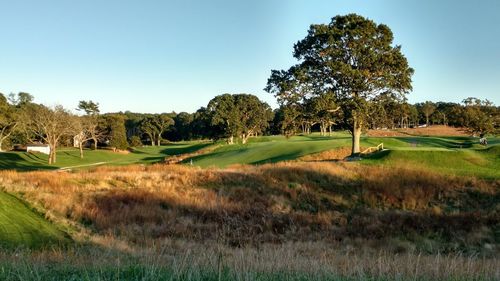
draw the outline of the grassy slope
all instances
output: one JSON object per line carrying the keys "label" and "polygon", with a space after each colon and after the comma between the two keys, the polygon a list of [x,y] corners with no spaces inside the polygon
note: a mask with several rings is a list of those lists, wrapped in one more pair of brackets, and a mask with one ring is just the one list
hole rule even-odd
{"label": "grassy slope", "polygon": [[[192,158],[194,165],[205,167],[214,166],[223,167],[234,164],[254,164],[273,163],[288,160],[293,160],[305,155],[339,147],[348,145],[350,141],[345,135],[340,135],[334,139],[329,137],[311,136],[296,136],[288,140],[280,136],[266,137],[254,139],[249,143],[245,145],[238,144],[229,146],[227,145],[221,147],[212,152]],[[191,159],[185,160],[190,161]]]}
{"label": "grassy slope", "polygon": [[12,195],[0,191],[0,246],[4,247],[27,246],[32,247],[45,246],[52,243],[63,242],[67,239],[62,231],[59,230],[41,216],[30,209],[21,201]]}
{"label": "grassy slope", "polygon": [[59,149],[57,163],[49,166],[47,163],[47,156],[43,154],[35,154],[20,152],[14,152],[0,153],[0,169],[33,170],[47,169],[48,170],[66,167],[81,166],[90,165],[103,162],[107,164],[117,165],[134,164],[142,164],[158,162],[162,160],[166,156],[192,152],[207,146],[209,144],[196,142],[182,142],[165,146],[157,147],[146,147],[134,149],[134,152],[127,154],[122,154],[104,150],[85,150],[84,155],[84,159],[80,158],[78,150],[71,148]]}
{"label": "grassy slope", "polygon": [[[477,145],[477,139],[465,137],[367,137],[362,139],[362,147],[375,146],[382,142],[391,151],[380,153],[362,162],[367,164],[404,165],[414,165],[427,167],[444,172],[462,175],[476,175],[489,178],[500,178],[500,172],[498,168],[500,164],[499,150],[497,149],[500,139],[490,139],[491,148],[485,149]],[[194,164],[203,167],[215,166],[222,167],[234,164],[253,164],[272,163],[287,160],[293,160],[304,155],[351,145],[349,135],[337,134],[332,137],[321,137],[317,135],[292,137],[289,141],[282,137],[265,137],[257,139],[245,145],[224,146],[210,153],[192,158]]]}

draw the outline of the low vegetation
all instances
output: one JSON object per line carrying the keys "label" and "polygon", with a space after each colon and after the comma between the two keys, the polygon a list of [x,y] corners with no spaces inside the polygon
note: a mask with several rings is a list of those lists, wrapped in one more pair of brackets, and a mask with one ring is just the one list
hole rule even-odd
{"label": "low vegetation", "polygon": [[[76,244],[55,250],[18,251],[18,258],[5,260],[1,274],[33,278],[26,270],[26,266],[35,270],[42,280],[51,280],[49,276],[76,276],[84,274],[91,279],[102,278],[165,280],[294,280],[313,279],[317,280],[386,279],[410,278],[418,280],[488,280],[498,278],[499,233],[500,217],[498,208],[500,184],[497,177],[488,178],[439,172],[413,162],[404,166],[372,165],[361,162],[296,162],[256,165],[236,165],[223,169],[160,164],[144,166],[99,167],[73,172],[59,172],[41,171],[22,173],[11,171],[0,172],[0,184],[6,192],[20,196],[45,215],[50,221],[67,229]],[[483,153],[494,159],[498,157],[497,147],[475,153]]]}

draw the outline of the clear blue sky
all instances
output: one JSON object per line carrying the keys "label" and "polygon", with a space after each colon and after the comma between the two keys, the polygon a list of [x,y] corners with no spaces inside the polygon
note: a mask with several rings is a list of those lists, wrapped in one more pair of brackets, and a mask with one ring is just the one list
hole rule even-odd
{"label": "clear blue sky", "polygon": [[256,1],[187,0],[169,1],[82,0],[78,1],[0,0],[0,93],[24,91],[33,94],[38,102],[50,105],[60,104],[73,109],[81,99],[91,99],[100,103],[103,112],[132,110],[138,112],[194,111],[216,95],[224,93],[252,92],[275,107],[274,97],[262,90],[272,69],[284,69],[295,63],[292,54],[293,44],[304,37],[311,23],[328,23],[332,16],[354,12],[389,26],[394,32],[396,44],[401,44],[410,64],[416,71],[413,84],[414,90],[408,97],[410,102],[430,100],[459,102],[469,96],[487,98],[500,105],[500,1],[450,1],[400,1],[355,1],[351,0],[303,1],[268,0]]}

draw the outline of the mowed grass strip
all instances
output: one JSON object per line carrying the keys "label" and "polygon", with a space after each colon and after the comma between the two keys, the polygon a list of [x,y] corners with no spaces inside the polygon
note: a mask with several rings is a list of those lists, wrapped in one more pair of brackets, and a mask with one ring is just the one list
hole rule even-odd
{"label": "mowed grass strip", "polygon": [[62,231],[58,229],[39,214],[30,209],[25,203],[12,195],[0,191],[0,247],[6,248],[23,247],[38,247],[47,246],[58,243],[64,243],[69,242],[68,236]]}

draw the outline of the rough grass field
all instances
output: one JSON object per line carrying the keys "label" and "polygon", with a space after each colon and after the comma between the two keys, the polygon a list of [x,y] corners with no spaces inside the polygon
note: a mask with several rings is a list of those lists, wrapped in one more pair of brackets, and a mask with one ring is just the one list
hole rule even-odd
{"label": "rough grass field", "polygon": [[[0,250],[0,279],[13,280],[244,280],[498,280],[500,276],[500,176],[498,171],[500,156],[499,139],[490,138],[490,147],[479,146],[476,139],[462,136],[448,137],[364,137],[361,145],[366,148],[383,142],[388,150],[376,153],[360,161],[337,161],[349,153],[349,139],[347,134],[336,134],[331,137],[312,136],[254,138],[249,144],[229,146],[219,145],[204,150],[210,143],[189,142],[160,147],[145,147],[128,154],[119,154],[107,151],[87,151],[85,163],[108,162],[102,166],[86,166],[63,172],[46,170],[62,167],[82,165],[76,150],[61,151],[60,162],[52,168],[40,162],[41,171],[20,172],[37,168],[31,157],[13,171],[1,153],[0,187],[7,193],[0,193],[0,226],[4,222],[11,228],[17,224],[33,226],[24,237],[18,229],[3,232],[5,237],[16,237],[16,242],[1,238],[10,249]],[[194,165],[169,165],[160,163],[166,156],[188,154],[197,151],[204,153],[183,160]],[[54,229],[55,238],[46,237],[35,232],[51,233],[46,229]],[[21,217],[39,218],[43,227]],[[44,213],[46,221],[23,202]],[[34,249],[15,249],[20,244]],[[20,153],[11,153],[20,157],[33,156]],[[69,229],[68,234],[60,232],[60,228]],[[71,240],[63,238],[71,234]]]}

